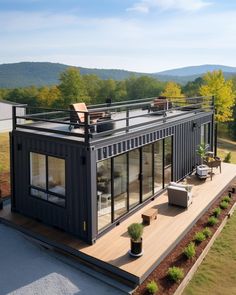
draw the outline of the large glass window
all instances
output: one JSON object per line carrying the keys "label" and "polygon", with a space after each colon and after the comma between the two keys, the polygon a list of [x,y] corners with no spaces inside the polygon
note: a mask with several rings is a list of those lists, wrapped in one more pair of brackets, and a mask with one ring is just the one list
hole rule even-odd
{"label": "large glass window", "polygon": [[97,199],[98,221],[98,231],[102,230],[110,224],[118,219],[123,215],[136,206],[149,198],[159,191],[167,184],[171,181],[172,175],[172,136],[164,139],[120,155],[113,158],[101,161],[97,163]]}
{"label": "large glass window", "polygon": [[154,144],[154,193],[156,193],[163,188],[163,140],[160,140],[155,143]]}
{"label": "large glass window", "polygon": [[112,190],[111,183],[111,159],[107,159],[97,163],[97,199],[98,221],[98,230],[100,230],[107,226],[107,225],[111,224],[112,220],[111,199],[111,188]]}
{"label": "large glass window", "polygon": [[169,184],[170,181],[171,183],[172,177],[172,137],[168,137],[164,139],[164,180],[165,186]]}
{"label": "large glass window", "polygon": [[49,202],[57,204],[57,205],[65,207],[65,160],[60,158],[45,155],[31,152],[30,155],[30,186],[31,184],[30,192],[32,196],[42,199]]}
{"label": "large glass window", "polygon": [[201,127],[201,133],[200,137],[201,136],[200,140],[201,144],[209,145],[210,143],[210,123],[206,123],[208,124],[202,124]]}
{"label": "large glass window", "polygon": [[132,208],[138,204],[139,204],[140,200],[140,176],[139,178],[140,172],[140,153],[139,149],[134,149],[136,150],[133,150],[128,153],[129,161],[129,208]]}
{"label": "large glass window", "polygon": [[148,198],[153,195],[153,146],[154,145],[150,144],[145,146],[142,148],[142,172],[143,176],[142,189],[143,190],[142,195],[142,200],[146,200]]}
{"label": "large glass window", "polygon": [[115,157],[113,163],[114,167],[113,178],[113,185],[114,205],[114,219],[116,219],[123,215],[123,214],[127,212],[128,208],[128,204],[127,183],[127,154],[122,154],[122,155]]}

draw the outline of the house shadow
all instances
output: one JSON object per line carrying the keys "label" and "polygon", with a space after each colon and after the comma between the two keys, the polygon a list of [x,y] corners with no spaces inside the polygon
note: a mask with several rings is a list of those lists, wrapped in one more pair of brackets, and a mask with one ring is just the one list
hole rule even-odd
{"label": "house shadow", "polygon": [[108,261],[108,263],[117,266],[115,267],[120,267],[138,259],[138,257],[134,257],[130,255],[128,251],[127,252],[126,254],[116,258]]}
{"label": "house shadow", "polygon": [[184,212],[186,209],[181,207],[169,205],[167,201],[166,203],[159,204],[152,207],[158,210],[158,215],[170,216],[173,217],[178,215]]}

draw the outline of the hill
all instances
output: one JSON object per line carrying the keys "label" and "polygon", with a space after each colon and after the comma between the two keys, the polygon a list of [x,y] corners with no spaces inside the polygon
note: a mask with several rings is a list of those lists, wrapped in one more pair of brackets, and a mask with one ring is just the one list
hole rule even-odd
{"label": "hill", "polygon": [[[20,63],[4,64],[0,65],[0,88],[7,88],[24,87],[33,85],[36,86],[51,85],[58,84],[60,74],[70,66],[64,64],[44,62],[22,62]],[[123,70],[107,69],[91,69],[79,67],[80,72],[82,75],[89,74],[94,74],[98,75],[102,79],[110,79],[120,80],[125,79],[133,75],[139,76],[145,74],[127,71]]]}
{"label": "hill", "polygon": [[[22,63],[2,64],[0,66],[0,88],[11,88],[32,86],[33,85],[37,87],[48,85],[54,85],[59,83],[59,77],[62,72],[66,70],[69,66],[64,64],[44,62],[20,62]],[[189,81],[193,81],[194,80],[208,71],[219,69],[223,70],[227,78],[233,75],[236,75],[236,68],[219,65],[202,65],[169,70],[151,74],[134,72],[130,71],[113,69],[93,69],[78,67],[82,75],[89,74],[95,74],[102,79],[108,79],[121,80],[129,78],[133,75],[137,77],[145,75],[156,78],[161,81],[169,81],[171,80],[181,84],[185,84]]]}
{"label": "hill", "polygon": [[188,76],[198,76],[203,74],[209,71],[219,70],[220,68],[223,72],[230,73],[236,73],[236,67],[232,67],[221,65],[200,65],[198,66],[192,66],[174,69],[164,71],[156,73],[156,75],[161,76],[159,75],[170,76],[177,76],[181,77]]}

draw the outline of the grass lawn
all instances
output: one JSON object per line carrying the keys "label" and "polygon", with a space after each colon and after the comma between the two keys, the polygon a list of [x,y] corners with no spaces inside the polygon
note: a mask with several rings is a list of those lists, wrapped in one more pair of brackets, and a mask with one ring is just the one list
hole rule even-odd
{"label": "grass lawn", "polygon": [[236,294],[236,226],[236,210],[234,215],[230,218],[220,235],[215,242],[212,247],[207,256],[200,266],[198,270],[183,293],[183,295],[200,295],[204,294],[213,295],[219,295]]}
{"label": "grass lawn", "polygon": [[232,155],[231,162],[232,163],[236,164],[236,142],[226,139],[222,138],[218,138],[218,154],[222,159],[223,160],[227,154],[227,153],[231,152],[231,157]]}
{"label": "grass lawn", "polygon": [[9,147],[9,133],[7,132],[5,133],[0,133],[0,166],[2,167],[2,171],[0,172],[9,172],[10,170],[10,164]]}

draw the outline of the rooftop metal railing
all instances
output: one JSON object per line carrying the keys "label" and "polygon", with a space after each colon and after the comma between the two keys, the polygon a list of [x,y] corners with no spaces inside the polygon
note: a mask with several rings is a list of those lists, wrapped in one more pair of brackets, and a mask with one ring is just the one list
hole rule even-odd
{"label": "rooftop metal railing", "polygon": [[[154,124],[166,123],[171,119],[178,118],[187,113],[193,113],[214,111],[214,97],[209,96],[197,97],[188,98],[182,97],[166,98],[167,103],[165,108],[158,110],[158,103],[155,106],[154,97],[136,100],[132,100],[120,102],[116,102],[109,104],[101,104],[88,106],[88,111],[74,111],[70,110],[32,107],[21,105],[13,106],[13,130],[17,129],[58,134],[69,136],[77,137],[86,144],[92,141],[98,141],[105,136],[110,135],[114,136],[119,134],[132,132],[139,129],[151,127]],[[91,117],[93,112],[105,112],[105,118],[92,122]],[[71,121],[71,117],[75,115],[84,114],[84,122],[76,121],[78,122]],[[100,126],[110,123],[115,127],[110,130],[101,131]],[[24,113],[22,116],[22,111],[18,112],[19,108],[24,109]],[[99,128],[100,132],[97,132]]]}

